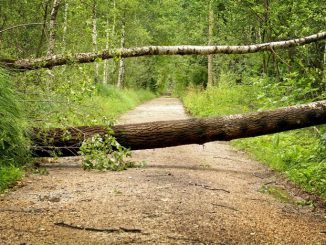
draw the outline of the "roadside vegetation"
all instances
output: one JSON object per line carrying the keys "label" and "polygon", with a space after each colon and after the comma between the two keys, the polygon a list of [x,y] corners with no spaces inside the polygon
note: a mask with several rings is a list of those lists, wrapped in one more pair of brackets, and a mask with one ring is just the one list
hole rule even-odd
{"label": "roadside vegetation", "polygon": [[[32,79],[36,80],[41,77],[38,72],[36,76],[19,74],[18,76],[10,76],[3,71],[0,71],[0,145],[0,193],[12,186],[24,175],[27,163],[29,163],[33,160],[30,155],[31,143],[28,138],[28,132],[35,127],[41,128],[62,127],[103,124],[112,125],[119,115],[156,96],[153,92],[145,89],[131,89],[129,88],[119,89],[114,86],[98,84],[99,85],[72,82],[76,86],[84,86],[81,90],[73,86],[61,86],[58,79],[52,81],[53,88],[49,89],[48,84],[44,83],[44,86],[32,84],[28,85],[28,80]],[[123,149],[122,153],[115,153],[119,156],[120,162],[125,150]],[[58,82],[55,87],[56,80]]]}
{"label": "roadside vegetation", "polygon": [[26,120],[22,109],[22,105],[18,102],[18,95],[14,90],[11,83],[9,82],[9,78],[4,71],[0,70],[0,192],[12,185],[23,175],[23,171],[19,168],[27,161],[28,153],[28,140],[25,135],[26,131]]}
{"label": "roadside vegetation", "polygon": [[[302,187],[307,191],[319,195],[326,200],[326,130],[325,126],[320,126],[310,128],[245,139],[233,140],[232,144],[240,149],[244,150],[251,154],[254,158],[264,163],[274,169],[283,173],[291,180]],[[236,84],[233,74],[222,74],[218,82],[219,86],[213,87],[203,90],[203,88],[195,87],[189,89],[183,94],[182,99],[187,110],[193,115],[199,117],[218,116],[249,112],[270,109],[283,106],[298,104],[312,100],[308,93],[314,93],[314,88],[298,88],[300,85],[290,78],[286,81],[280,83],[274,80],[262,77],[250,78],[245,79],[243,84]],[[319,97],[323,97],[322,93]]]}

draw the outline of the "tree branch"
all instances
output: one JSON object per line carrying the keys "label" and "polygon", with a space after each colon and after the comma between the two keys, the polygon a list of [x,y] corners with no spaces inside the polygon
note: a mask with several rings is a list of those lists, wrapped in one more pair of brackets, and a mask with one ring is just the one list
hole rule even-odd
{"label": "tree branch", "polygon": [[320,41],[326,39],[326,31],[313,35],[295,39],[284,41],[280,41],[258,44],[238,46],[221,45],[215,46],[193,46],[189,45],[173,46],[152,46],[129,48],[124,48],[113,50],[107,50],[97,53],[79,53],[72,55],[55,55],[34,59],[11,60],[7,60],[7,62],[0,61],[0,66],[10,69],[23,70],[33,70],[43,68],[51,68],[53,67],[76,63],[91,63],[98,59],[107,60],[105,59],[120,58],[127,58],[145,56],[170,55],[199,55],[222,54],[245,54],[259,52],[305,45],[314,42]]}
{"label": "tree branch", "polygon": [[21,24],[6,28],[7,29],[0,30],[0,33],[4,33],[3,32],[11,30],[17,28],[29,26],[39,25],[43,25],[43,23],[28,23],[24,24]]}

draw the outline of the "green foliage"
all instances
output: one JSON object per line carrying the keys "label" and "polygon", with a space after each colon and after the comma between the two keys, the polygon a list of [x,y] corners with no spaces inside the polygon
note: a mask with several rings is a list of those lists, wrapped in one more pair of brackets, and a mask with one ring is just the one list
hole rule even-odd
{"label": "green foliage", "polygon": [[155,94],[145,89],[130,89],[126,88],[122,90],[116,88],[115,86],[99,84],[95,86],[90,78],[88,68],[84,66],[80,66],[75,69],[58,68],[51,71],[51,74],[44,70],[20,74],[15,77],[18,88],[22,93],[22,98],[26,105],[26,111],[28,115],[29,125],[42,128],[61,127],[89,125],[103,124],[108,119],[113,120],[123,113],[133,108],[144,101],[154,98]]}
{"label": "green foliage", "polygon": [[0,193],[12,186],[21,178],[22,178],[24,172],[20,168],[13,166],[0,166]]}
{"label": "green foliage", "polygon": [[226,115],[249,112],[253,109],[254,99],[251,95],[252,88],[251,86],[241,85],[235,86],[227,83],[227,77],[230,76],[226,74],[221,76],[221,78],[219,87],[212,87],[204,91],[203,88],[197,88],[195,87],[188,89],[186,96],[183,97],[183,100],[186,110],[190,112],[194,115],[201,117],[205,117],[213,115]]}
{"label": "green foliage", "polygon": [[[283,172],[294,182],[300,185],[309,192],[316,193],[326,200],[326,140],[325,127],[321,126],[311,128],[280,133],[252,138],[236,140],[231,143],[239,148],[247,151],[254,157],[276,170]],[[298,103],[299,100],[306,101],[311,101],[313,97],[310,93],[310,89],[306,89],[300,80],[297,84],[291,79],[291,80],[280,83],[267,78],[254,78],[244,78],[251,84],[243,85],[237,85],[233,84],[225,85],[225,81],[221,80],[221,87],[213,87],[203,91],[200,89],[189,89],[183,98],[186,109],[195,116],[204,117],[208,116],[233,114],[264,109],[269,109],[281,106]],[[308,82],[306,87],[311,88]]]}
{"label": "green foliage", "polygon": [[84,156],[83,163],[83,168],[87,170],[94,169],[100,170],[121,171],[134,166],[133,162],[125,160],[125,158],[130,156],[131,152],[127,149],[119,144],[113,136],[107,133],[103,138],[98,134],[84,141],[80,149],[81,156]]}
{"label": "green foliage", "polygon": [[308,191],[319,194],[326,200],[326,171],[325,148],[320,142],[320,138],[314,131],[314,129],[304,129],[267,136],[263,136],[254,138],[244,139],[234,141],[234,145],[249,152],[257,159],[272,167],[272,168],[285,173],[292,181],[301,185]]}
{"label": "green foliage", "polygon": [[26,162],[26,158],[28,154],[28,142],[25,136],[26,124],[24,116],[22,112],[22,105],[18,102],[19,98],[15,92],[14,92],[12,84],[9,83],[9,77],[3,73],[5,72],[0,69],[0,166],[7,165],[20,165]]}

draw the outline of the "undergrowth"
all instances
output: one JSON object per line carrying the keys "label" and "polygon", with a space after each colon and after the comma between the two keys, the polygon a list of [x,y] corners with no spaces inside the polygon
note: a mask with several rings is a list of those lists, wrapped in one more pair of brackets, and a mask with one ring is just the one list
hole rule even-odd
{"label": "undergrowth", "polygon": [[[275,134],[245,139],[241,139],[232,141],[233,145],[248,152],[255,158],[261,161],[272,168],[287,175],[289,179],[303,187],[306,191],[320,195],[324,199],[326,199],[326,131],[324,126],[319,126]],[[251,82],[238,85],[222,79],[218,87],[211,87],[206,90],[195,88],[189,89],[182,99],[186,108],[192,115],[200,117],[234,114],[267,109],[307,102],[312,100],[308,93],[314,93],[313,89],[302,88],[297,91],[293,86],[301,86],[296,84],[290,79],[282,84],[272,81],[267,78],[250,78]]]}
{"label": "undergrowth", "polygon": [[19,167],[25,163],[28,159],[28,153],[29,143],[26,137],[26,123],[22,106],[19,102],[19,97],[14,91],[12,84],[9,81],[9,76],[4,71],[0,70],[0,192],[14,183],[22,176],[22,172]]}
{"label": "undergrowth", "polygon": [[0,193],[7,189],[8,188],[14,186],[15,183],[20,179],[21,179],[24,173],[24,172],[21,168],[14,166],[0,166]]}
{"label": "undergrowth", "polygon": [[68,92],[63,93],[55,92],[49,96],[40,91],[41,97],[37,94],[35,99],[31,99],[28,94],[25,99],[28,105],[30,118],[29,119],[32,124],[36,127],[48,128],[55,127],[83,126],[88,125],[88,126],[101,124],[109,120],[114,121],[118,116],[144,102],[155,97],[155,94],[147,90],[141,89],[137,90],[131,89],[126,89],[120,90],[113,86],[107,86],[99,85],[89,87],[87,91],[82,92],[78,92],[70,88],[73,91],[74,95],[72,95]]}
{"label": "undergrowth", "polygon": [[[108,122],[112,123],[118,116],[145,101],[154,98],[156,94],[144,89],[135,90],[131,89],[118,89],[113,86],[94,85],[88,80],[76,83],[76,78],[68,79],[62,83],[59,74],[55,76],[48,71],[44,70],[36,73],[13,74],[10,77],[0,70],[0,188],[0,192],[11,186],[24,174],[23,166],[31,160],[29,156],[30,144],[28,137],[28,130],[35,128],[41,128],[45,129],[49,128],[58,127],[62,128],[76,126],[81,126],[102,125]],[[85,157],[84,167],[88,169],[93,168],[104,170],[122,170],[132,165],[123,159],[129,154],[127,149],[120,147],[116,147],[118,143],[115,144],[116,151],[112,151],[109,156],[107,151],[100,153],[97,150],[98,145],[90,147],[91,143],[86,141],[83,146],[82,150]],[[104,143],[113,143],[112,139],[110,142],[104,141]],[[108,164],[110,159],[112,165]],[[48,72],[51,76],[47,75]]]}

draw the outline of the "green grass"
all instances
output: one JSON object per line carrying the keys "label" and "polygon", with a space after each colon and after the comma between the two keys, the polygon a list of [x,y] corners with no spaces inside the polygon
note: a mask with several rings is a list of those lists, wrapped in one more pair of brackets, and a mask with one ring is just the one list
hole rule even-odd
{"label": "green grass", "polygon": [[266,136],[237,140],[233,141],[232,144],[248,152],[258,160],[278,171],[283,172],[287,175],[289,179],[298,184],[311,193],[316,193],[326,200],[326,170],[325,149],[320,142],[320,138],[314,132],[313,128],[298,130]]}
{"label": "green grass", "polygon": [[24,172],[21,168],[13,166],[1,166],[0,169],[0,193],[11,187],[15,185],[16,182],[20,179],[21,179],[24,174]]}
{"label": "green grass", "polygon": [[230,88],[229,86],[224,85],[219,87],[213,87],[206,90],[193,88],[189,89],[186,95],[182,98],[186,109],[188,111],[192,114],[199,117],[204,117],[222,115],[227,115],[248,112],[252,110],[252,103],[250,93],[250,87],[246,86],[238,86]]}
{"label": "green grass", "polygon": [[[15,93],[15,89],[9,81],[10,77],[0,72],[0,177],[0,192],[14,185],[24,174],[23,166],[30,160],[28,152],[29,148],[29,143],[27,136],[28,128],[37,127],[41,128],[62,127],[103,124],[115,120],[118,116],[142,103],[147,100],[154,98],[156,95],[147,90],[138,90],[126,89],[120,90],[112,86],[104,86],[100,85],[92,88],[85,92],[77,90],[73,88],[58,88],[58,91],[51,91],[47,93],[43,91],[27,90],[19,96]],[[19,101],[24,101],[24,103],[19,103]]]}
{"label": "green grass", "polygon": [[[60,101],[60,103],[52,103],[49,105],[36,102],[37,103],[32,102],[29,107],[33,110],[30,114],[34,115],[31,123],[36,127],[50,128],[53,127],[61,127],[93,125],[97,125],[106,123],[109,121],[114,121],[120,115],[130,110],[140,104],[157,96],[148,90],[140,89],[136,90],[132,89],[126,89],[120,90],[113,86],[105,86],[99,85],[90,93],[83,95],[79,95],[78,99],[74,100],[69,96],[58,98],[53,98],[52,101]],[[35,110],[36,107],[38,111]]]}
{"label": "green grass", "polygon": [[[251,138],[232,141],[233,145],[248,152],[256,159],[276,170],[284,173],[291,180],[296,183],[309,192],[317,194],[326,200],[326,146],[325,142],[322,138],[324,127],[313,127],[310,128]],[[243,113],[257,110],[262,107],[265,109],[274,107],[276,103],[266,106],[266,101],[274,101],[269,98],[257,98],[262,92],[260,87],[255,87],[251,85],[222,85],[223,86],[210,88],[205,91],[198,89],[191,89],[184,95],[183,101],[186,108],[193,116],[202,117]]]}
{"label": "green grass", "polygon": [[9,81],[9,77],[3,72],[5,71],[0,70],[0,166],[16,164],[15,165],[23,165],[28,152],[28,141],[26,137],[26,121],[23,113],[22,106],[19,102],[19,96],[15,93],[12,85]]}

